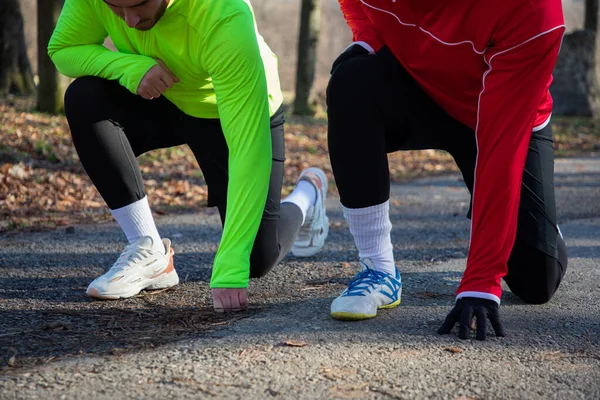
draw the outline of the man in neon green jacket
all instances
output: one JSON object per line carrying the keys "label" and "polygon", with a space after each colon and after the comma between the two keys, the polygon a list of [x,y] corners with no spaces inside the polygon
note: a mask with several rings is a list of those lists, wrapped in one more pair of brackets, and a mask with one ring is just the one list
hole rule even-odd
{"label": "man in neon green jacket", "polygon": [[[282,97],[277,70],[277,59],[258,32],[250,3],[245,0],[66,0],[48,48],[49,55],[61,73],[76,78],[65,94],[65,110],[75,146],[85,169],[127,237],[129,244],[110,270],[90,284],[86,292],[94,298],[113,299],[133,296],[143,289],[159,289],[177,285],[179,279],[173,265],[173,252],[169,240],[160,237],[150,211],[136,157],[151,150],[185,144],[189,145],[201,167],[209,190],[208,206],[217,206],[224,226],[222,240],[214,261],[211,284],[216,310],[237,310],[246,307],[246,289],[250,277],[262,276],[291,250],[297,256],[312,256],[322,247],[328,231],[325,203],[327,180],[321,169],[310,168],[302,172],[293,193],[280,204],[284,154]],[[102,45],[108,35],[118,51],[113,52]]]}

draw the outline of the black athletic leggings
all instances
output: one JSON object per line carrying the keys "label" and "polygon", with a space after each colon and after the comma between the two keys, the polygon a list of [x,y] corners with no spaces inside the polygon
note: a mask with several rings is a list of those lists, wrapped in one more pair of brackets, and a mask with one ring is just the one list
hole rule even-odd
{"label": "black athletic leggings", "polygon": [[[449,152],[455,160],[471,193],[473,188],[477,150],[474,131],[451,117],[423,92],[385,46],[377,55],[369,55],[361,51],[343,55],[336,61],[327,91],[328,117],[329,124],[328,143],[332,167],[342,204],[350,208],[360,208],[381,204],[389,199],[390,183],[387,153],[404,150],[439,149]],[[543,303],[548,301],[558,288],[567,268],[567,253],[565,243],[557,232],[553,177],[553,143],[550,125],[532,134],[523,177],[516,239],[508,264],[508,273],[504,279],[515,294],[528,303]],[[356,185],[357,179],[362,185]]]}
{"label": "black athletic leggings", "polygon": [[[187,144],[198,161],[208,188],[208,206],[218,206],[222,224],[225,220],[228,178],[228,150],[219,119],[201,119],[186,115],[163,96],[149,101],[131,93],[117,82],[94,77],[83,77],[75,80],[69,87],[65,96],[65,110],[75,147],[83,166],[110,209],[120,208],[143,198],[146,194],[136,157],[151,150]],[[302,222],[302,213],[297,205],[290,203],[280,204],[285,155],[283,130],[284,122],[283,109],[279,109],[271,119],[271,132],[273,152],[272,170],[266,205],[251,255],[251,266],[250,277],[259,277],[264,275],[288,253],[294,241]]]}

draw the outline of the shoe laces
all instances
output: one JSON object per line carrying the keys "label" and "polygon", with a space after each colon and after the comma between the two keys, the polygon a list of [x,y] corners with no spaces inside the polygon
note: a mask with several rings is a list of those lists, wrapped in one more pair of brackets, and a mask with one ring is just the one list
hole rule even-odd
{"label": "shoe laces", "polygon": [[389,274],[372,269],[367,266],[361,261],[364,269],[361,271],[350,281],[346,290],[343,294],[343,296],[365,296],[364,291],[371,293],[375,286],[385,281],[385,279],[390,277]]}
{"label": "shoe laces", "polygon": [[127,245],[111,269],[111,270],[116,271],[124,271],[134,263],[140,261],[149,257],[153,255],[153,251],[154,250],[136,246],[136,242],[131,244]]}

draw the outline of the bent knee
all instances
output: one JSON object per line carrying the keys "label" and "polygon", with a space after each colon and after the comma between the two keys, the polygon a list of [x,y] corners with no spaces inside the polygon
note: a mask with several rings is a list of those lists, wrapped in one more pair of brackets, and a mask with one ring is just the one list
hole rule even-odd
{"label": "bent knee", "polygon": [[93,93],[96,92],[103,79],[92,76],[85,76],[76,79],[69,85],[65,92],[64,98],[65,106],[70,109],[88,101],[86,100],[93,98]]}
{"label": "bent knee", "polygon": [[512,292],[522,300],[529,304],[544,304],[548,302],[552,298],[556,291],[557,290],[549,290],[546,286],[542,285],[528,285],[524,288],[511,288]]}
{"label": "bent knee", "polygon": [[342,105],[349,101],[354,102],[358,98],[364,99],[364,95],[368,95],[368,91],[380,86],[376,81],[381,80],[382,72],[382,65],[376,56],[368,55],[362,55],[348,59],[338,66],[330,78],[326,91],[328,106]]}
{"label": "bent knee", "polygon": [[341,84],[345,85],[349,83],[356,83],[367,78],[366,74],[369,72],[376,72],[378,63],[377,62],[376,56],[368,55],[357,55],[357,56],[349,58],[336,67],[330,78],[330,85],[336,85]]}
{"label": "bent knee", "polygon": [[541,256],[524,258],[516,262],[513,260],[509,260],[509,272],[504,279],[513,293],[525,302],[531,304],[544,304],[551,300],[563,279],[566,267],[562,265],[560,261],[553,257],[544,254],[540,252]]}
{"label": "bent knee", "polygon": [[65,115],[70,122],[75,119],[79,120],[86,117],[95,110],[104,102],[107,93],[107,89],[110,85],[114,85],[116,81],[109,81],[102,78],[91,76],[85,76],[76,79],[70,84],[65,92],[64,101]]}

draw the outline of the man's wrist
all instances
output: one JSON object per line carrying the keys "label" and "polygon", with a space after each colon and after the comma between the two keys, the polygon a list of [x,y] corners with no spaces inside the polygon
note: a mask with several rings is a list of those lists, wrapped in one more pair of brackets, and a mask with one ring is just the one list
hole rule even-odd
{"label": "man's wrist", "polygon": [[470,297],[486,299],[491,300],[495,302],[496,302],[499,306],[501,301],[499,297],[493,294],[484,292],[470,291],[466,291],[458,294],[456,298],[457,301],[462,298],[465,297]]}

